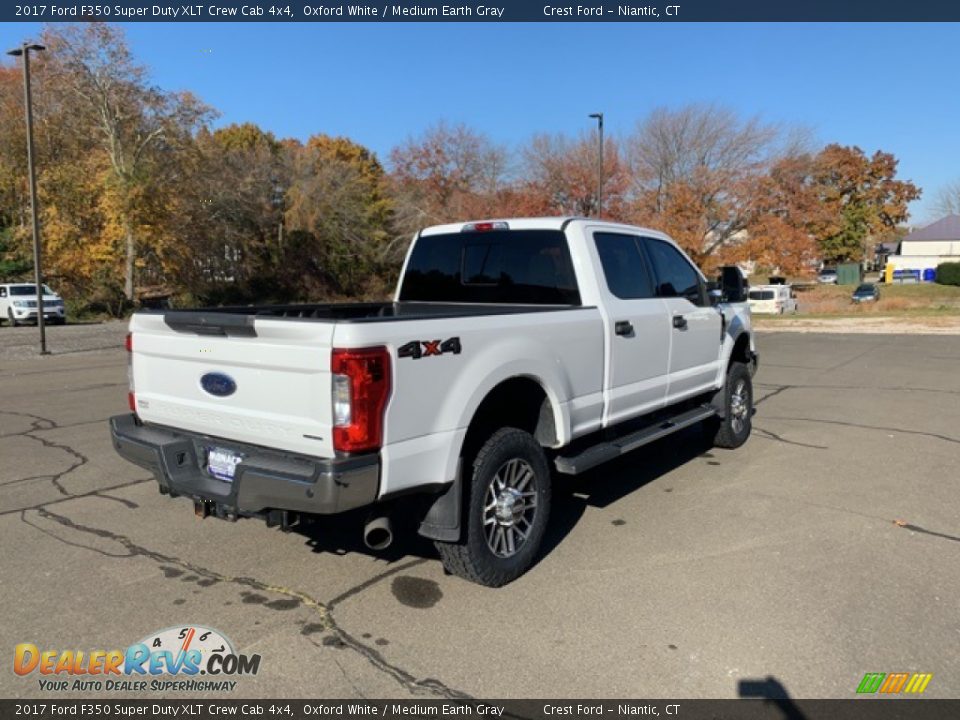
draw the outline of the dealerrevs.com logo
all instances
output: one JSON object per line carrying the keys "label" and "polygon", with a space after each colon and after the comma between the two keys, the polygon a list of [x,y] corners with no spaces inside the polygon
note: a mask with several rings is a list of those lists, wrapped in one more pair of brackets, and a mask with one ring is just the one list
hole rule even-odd
{"label": "dealerrevs.com logo", "polygon": [[132,692],[155,691],[233,691],[238,683],[233,677],[256,675],[260,669],[261,656],[236,653],[230,640],[217,630],[197,625],[166,628],[150,635],[122,650],[73,650],[41,649],[33,643],[21,643],[15,646],[14,670],[17,675],[37,678],[40,690],[57,692],[68,691],[111,691]]}

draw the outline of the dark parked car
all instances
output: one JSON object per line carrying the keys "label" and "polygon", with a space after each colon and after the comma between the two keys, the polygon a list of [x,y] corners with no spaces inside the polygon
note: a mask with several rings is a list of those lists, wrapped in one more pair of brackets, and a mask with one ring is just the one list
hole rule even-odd
{"label": "dark parked car", "polygon": [[880,292],[876,285],[871,283],[864,283],[857,287],[852,296],[852,301],[856,303],[876,301],[880,299]]}

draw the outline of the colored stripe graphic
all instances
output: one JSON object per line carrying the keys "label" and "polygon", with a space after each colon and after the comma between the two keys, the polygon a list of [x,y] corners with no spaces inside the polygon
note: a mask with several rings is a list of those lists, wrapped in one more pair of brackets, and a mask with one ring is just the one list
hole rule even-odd
{"label": "colored stripe graphic", "polygon": [[932,673],[914,673],[907,685],[904,692],[918,694],[924,692],[932,677]]}
{"label": "colored stripe graphic", "polygon": [[909,676],[908,673],[900,672],[902,673],[892,673],[888,674],[886,679],[880,688],[879,692],[892,694],[899,693],[903,688]]}
{"label": "colored stripe graphic", "polygon": [[876,693],[885,678],[885,673],[866,673],[856,691],[858,693]]}
{"label": "colored stripe graphic", "polygon": [[875,693],[892,694],[904,693],[917,694],[923,693],[932,678],[933,673],[912,673],[900,672],[898,673],[866,673],[856,689],[858,694],[871,694]]}

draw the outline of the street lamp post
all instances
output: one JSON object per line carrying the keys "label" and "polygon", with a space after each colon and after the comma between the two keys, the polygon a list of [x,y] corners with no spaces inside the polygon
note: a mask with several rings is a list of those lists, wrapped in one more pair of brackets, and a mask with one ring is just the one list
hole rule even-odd
{"label": "street lamp post", "polygon": [[599,219],[602,215],[603,189],[603,165],[604,143],[604,116],[602,112],[589,114],[589,117],[597,120],[598,125],[599,145],[598,176],[597,205],[597,216]]}
{"label": "street lamp post", "polygon": [[50,354],[46,346],[41,263],[41,252],[38,215],[36,182],[34,164],[33,125],[31,88],[30,81],[30,51],[44,51],[45,47],[38,44],[24,43],[21,47],[8,51],[8,55],[23,58],[25,111],[26,119],[28,168],[31,206],[34,263],[37,304],[37,321],[40,333],[41,355]]}

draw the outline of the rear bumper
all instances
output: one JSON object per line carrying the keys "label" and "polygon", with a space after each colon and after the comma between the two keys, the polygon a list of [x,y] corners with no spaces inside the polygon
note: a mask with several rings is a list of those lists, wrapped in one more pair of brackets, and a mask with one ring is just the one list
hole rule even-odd
{"label": "rear bumper", "polygon": [[[283,510],[314,514],[333,514],[372,504],[378,496],[380,467],[379,454],[352,457],[323,459],[295,455],[159,426],[138,424],[132,414],[111,417],[110,424],[114,448],[125,459],[152,472],[160,485],[160,491],[211,503],[218,513],[228,517],[259,515],[272,510]],[[242,455],[243,460],[237,465],[233,482],[227,482],[211,476],[205,469],[206,450],[211,447],[225,448]]]}

